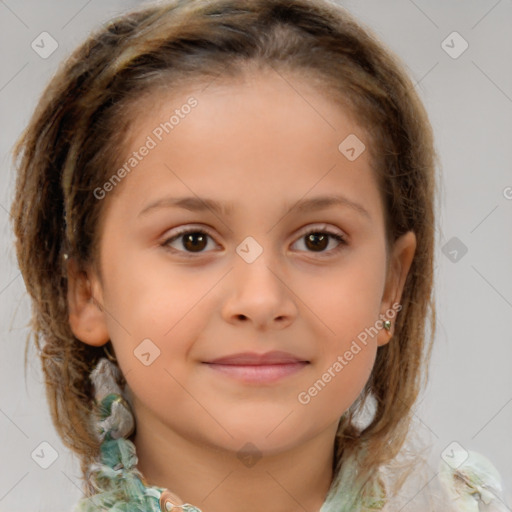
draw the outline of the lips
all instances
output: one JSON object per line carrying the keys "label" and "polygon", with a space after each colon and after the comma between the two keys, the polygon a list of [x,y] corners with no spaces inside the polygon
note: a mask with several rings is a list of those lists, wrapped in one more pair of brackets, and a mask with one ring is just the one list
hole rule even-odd
{"label": "lips", "polygon": [[310,362],[293,354],[280,351],[274,351],[261,354],[250,352],[238,353],[214,359],[205,363],[207,367],[214,371],[216,375],[221,375],[225,378],[232,379],[239,383],[261,386],[274,384],[281,380],[298,373],[307,366]]}
{"label": "lips", "polygon": [[279,351],[272,351],[270,352],[260,354],[252,352],[246,352],[233,354],[215,359],[207,362],[208,364],[231,365],[250,366],[255,365],[278,365],[298,363],[308,363],[309,361],[287,352]]}

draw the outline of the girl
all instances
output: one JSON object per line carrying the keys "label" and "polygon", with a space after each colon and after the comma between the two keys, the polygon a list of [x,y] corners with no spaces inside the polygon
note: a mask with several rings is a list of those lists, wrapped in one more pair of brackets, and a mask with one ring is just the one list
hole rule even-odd
{"label": "girl", "polygon": [[[415,401],[426,376],[435,324],[433,295],[435,157],[431,129],[424,109],[399,61],[340,7],[325,0],[232,0],[190,1],[176,0],[126,15],[97,32],[72,55],[50,83],[16,151],[19,172],[13,208],[19,264],[34,304],[33,331],[42,362],[53,421],[64,442],[81,457],[85,495],[74,510],[157,511],[340,511],[399,510],[402,485],[416,460],[404,472],[392,467],[406,438]],[[446,494],[426,510],[478,510],[478,501],[499,505],[499,474],[479,455],[453,446],[439,467]]]}

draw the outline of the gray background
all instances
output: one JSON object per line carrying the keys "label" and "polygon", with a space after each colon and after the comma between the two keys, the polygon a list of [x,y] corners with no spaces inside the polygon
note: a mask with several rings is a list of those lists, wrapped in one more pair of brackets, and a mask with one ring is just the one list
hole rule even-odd
{"label": "gray background", "polygon": [[[441,205],[437,235],[436,289],[438,310],[438,324],[430,382],[415,408],[413,429],[432,444],[429,457],[433,477],[442,452],[452,441],[486,455],[497,467],[508,486],[507,500],[511,509],[512,455],[512,167],[512,0],[453,1],[357,0],[340,2],[371,27],[405,61],[429,112],[442,162]],[[61,443],[49,419],[39,364],[32,349],[25,383],[23,359],[30,305],[14,256],[8,212],[13,194],[14,174],[10,158],[11,147],[27,122],[43,88],[61,60],[87,35],[88,31],[114,15],[144,2],[112,0],[27,1],[0,0],[1,33],[0,104],[2,135],[0,142],[0,334],[1,356],[0,389],[0,511],[67,511],[81,495],[78,462]],[[49,31],[60,47],[45,60],[31,48],[31,42],[43,31]],[[454,59],[441,47],[444,40],[455,30],[470,44],[467,50]],[[30,455],[45,440],[60,456],[45,470]],[[461,41],[447,39],[457,52]],[[404,511],[415,509],[412,502]]]}

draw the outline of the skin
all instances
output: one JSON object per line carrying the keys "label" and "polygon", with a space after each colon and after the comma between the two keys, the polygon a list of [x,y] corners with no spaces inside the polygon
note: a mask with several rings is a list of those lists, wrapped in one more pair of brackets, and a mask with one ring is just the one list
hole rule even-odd
{"label": "skin", "polygon": [[[357,398],[369,378],[378,347],[388,343],[391,334],[381,328],[308,404],[299,403],[298,394],[309,389],[350,347],[355,338],[399,302],[416,246],[414,233],[408,232],[391,247],[387,263],[383,206],[367,150],[351,163],[337,147],[352,132],[368,144],[364,130],[339,106],[303,81],[271,71],[247,74],[244,82],[217,84],[152,98],[152,104],[134,119],[127,157],[141,146],[156,127],[193,94],[199,103],[137,166],[107,198],[100,233],[99,261],[79,273],[72,259],[69,268],[69,318],[74,334],[86,344],[102,346],[111,338],[121,370],[126,378],[138,428],[133,438],[139,459],[138,467],[150,484],[165,487],[206,512],[262,511],[283,512],[320,510],[332,479],[333,444],[339,418]],[[264,352],[284,349],[310,362],[303,369],[272,384],[245,384],[212,370],[204,361],[242,351]],[[140,212],[161,198],[195,196],[233,203],[231,214],[163,207]],[[342,204],[300,213],[291,208],[298,200],[329,194],[343,195],[366,209],[369,218]],[[196,253],[182,236],[166,244],[179,227],[202,228],[211,235]],[[142,340],[149,338],[161,354],[147,367],[133,354]],[[249,264],[235,250],[250,235],[264,251]],[[345,245],[332,238],[318,249],[305,236],[310,227],[321,233],[326,230],[345,237]],[[259,457],[255,464],[236,456],[247,442],[253,444]]]}

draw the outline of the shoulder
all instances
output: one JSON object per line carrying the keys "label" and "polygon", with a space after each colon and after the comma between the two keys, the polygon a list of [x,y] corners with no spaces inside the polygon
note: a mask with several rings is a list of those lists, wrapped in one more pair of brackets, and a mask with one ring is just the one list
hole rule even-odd
{"label": "shoulder", "polygon": [[487,457],[475,451],[454,448],[444,455],[439,466],[438,477],[445,494],[454,507],[454,511],[469,512],[478,512],[482,508],[494,512],[504,512],[510,510],[505,504],[502,478],[497,470]]}
{"label": "shoulder", "polygon": [[[468,451],[455,444],[444,451],[436,471],[428,467],[425,460],[421,459],[416,467],[413,474],[407,476],[407,481],[401,488],[399,495],[390,498],[381,512],[396,512],[405,507],[408,502],[416,512],[478,512],[482,510],[489,512],[511,512],[505,501],[502,477],[487,457],[475,451]],[[389,474],[385,467],[384,474]]]}

